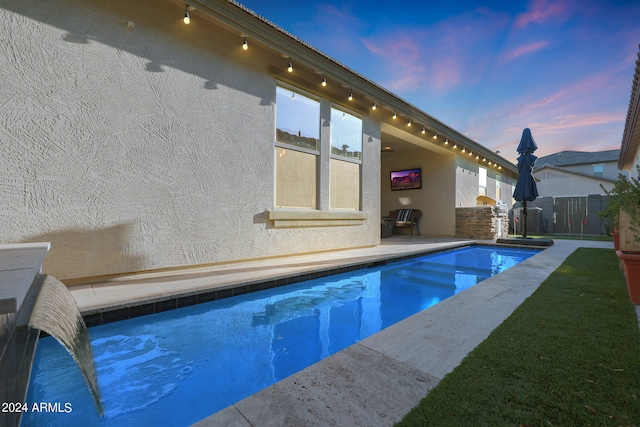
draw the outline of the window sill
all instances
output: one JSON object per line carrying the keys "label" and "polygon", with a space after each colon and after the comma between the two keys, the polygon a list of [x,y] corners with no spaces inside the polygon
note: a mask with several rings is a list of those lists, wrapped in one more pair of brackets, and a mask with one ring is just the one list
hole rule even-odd
{"label": "window sill", "polygon": [[336,210],[329,211],[307,210],[281,209],[277,209],[268,211],[268,219],[273,222],[274,228],[293,228],[316,227],[349,226],[356,226],[363,225],[368,216],[366,213],[359,211],[344,211]]}

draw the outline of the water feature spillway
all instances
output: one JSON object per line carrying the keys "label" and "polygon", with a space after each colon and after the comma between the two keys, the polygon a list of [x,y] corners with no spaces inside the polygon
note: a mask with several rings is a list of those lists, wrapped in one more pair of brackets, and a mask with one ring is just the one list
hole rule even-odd
{"label": "water feature spillway", "polygon": [[91,393],[99,414],[103,416],[103,410],[98,389],[97,380],[90,343],[88,331],[75,300],[65,285],[52,276],[46,276],[32,312],[29,322],[29,326],[48,333],[64,346],[71,355],[80,369]]}

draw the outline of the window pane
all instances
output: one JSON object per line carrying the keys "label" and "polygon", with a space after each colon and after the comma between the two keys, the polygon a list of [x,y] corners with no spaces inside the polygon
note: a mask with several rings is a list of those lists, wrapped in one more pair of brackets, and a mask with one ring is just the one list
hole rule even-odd
{"label": "window pane", "polygon": [[355,159],[362,160],[362,120],[345,112],[332,108],[331,113],[331,154]]}
{"label": "window pane", "polygon": [[276,207],[303,208],[316,209],[316,172],[317,156],[299,151],[285,149],[280,147],[276,147]]}
{"label": "window pane", "polygon": [[487,169],[480,167],[479,168],[479,186],[482,187],[486,187],[487,185]]}
{"label": "window pane", "polygon": [[347,161],[343,161],[336,159],[330,159],[330,209],[341,209],[360,210],[360,164]]}
{"label": "window pane", "polygon": [[604,169],[604,165],[600,164],[602,165],[594,165],[593,168],[594,172],[594,176],[598,177],[602,177],[603,175]]}
{"label": "window pane", "polygon": [[320,130],[320,103],[293,91],[276,86],[276,140],[279,142],[293,145],[314,150],[318,150]]}

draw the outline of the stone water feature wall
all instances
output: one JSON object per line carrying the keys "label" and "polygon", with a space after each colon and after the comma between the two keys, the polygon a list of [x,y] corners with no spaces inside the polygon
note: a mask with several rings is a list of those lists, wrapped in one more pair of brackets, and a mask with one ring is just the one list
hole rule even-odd
{"label": "stone water feature wall", "polygon": [[[29,243],[9,245],[0,244],[0,403],[24,402],[37,338],[40,331],[28,326],[34,304],[44,278],[40,273],[42,262],[49,248],[49,243]],[[0,425],[10,427],[19,426],[21,413],[7,406],[0,411]]]}
{"label": "stone water feature wall", "polygon": [[455,237],[460,238],[483,239],[495,239],[499,237],[507,237],[508,233],[508,215],[507,210],[499,206],[481,206],[479,207],[456,208],[456,230]]}

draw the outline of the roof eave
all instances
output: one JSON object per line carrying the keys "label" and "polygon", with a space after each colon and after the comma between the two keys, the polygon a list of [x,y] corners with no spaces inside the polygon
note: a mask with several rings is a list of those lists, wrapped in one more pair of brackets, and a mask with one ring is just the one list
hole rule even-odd
{"label": "roof eave", "polygon": [[640,145],[640,128],[638,125],[638,118],[640,114],[640,51],[639,49],[633,81],[628,111],[621,145],[621,149],[618,164],[620,170],[630,169],[635,161]]}
{"label": "roof eave", "polygon": [[192,0],[190,4],[220,22],[250,36],[266,46],[279,52],[283,55],[314,69],[328,78],[337,81],[370,98],[379,104],[391,109],[415,122],[429,127],[439,134],[446,134],[478,152],[482,153],[486,158],[499,163],[508,170],[517,175],[518,171],[516,165],[416,107],[379,85],[344,65],[247,8],[234,0]]}

